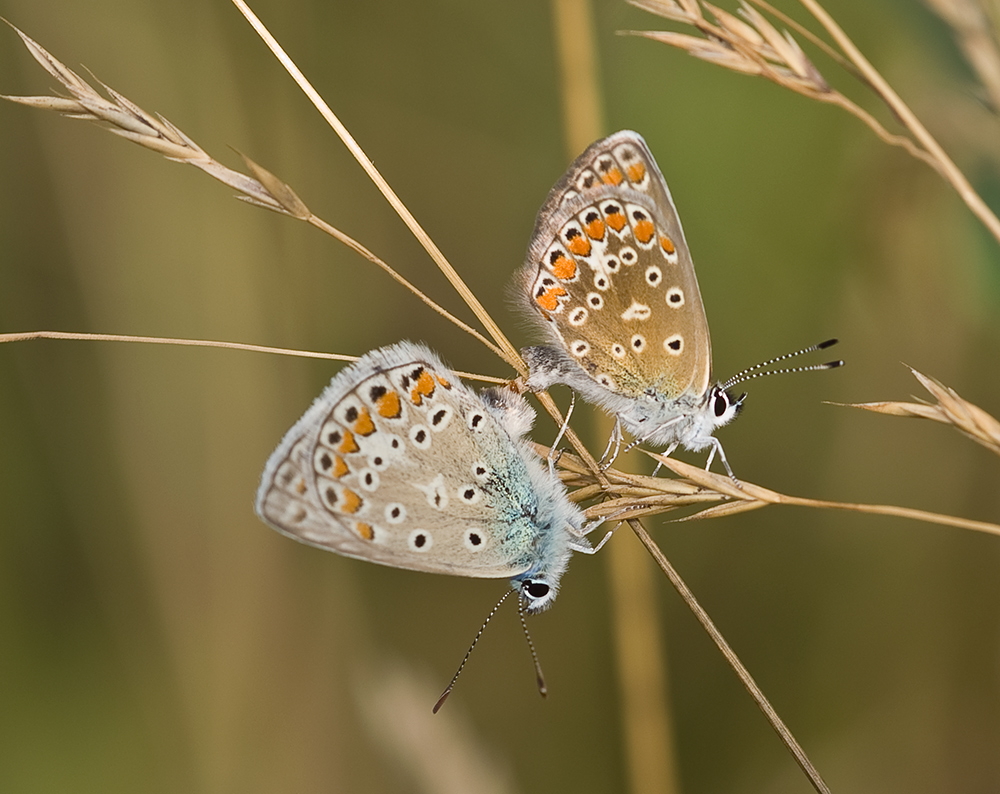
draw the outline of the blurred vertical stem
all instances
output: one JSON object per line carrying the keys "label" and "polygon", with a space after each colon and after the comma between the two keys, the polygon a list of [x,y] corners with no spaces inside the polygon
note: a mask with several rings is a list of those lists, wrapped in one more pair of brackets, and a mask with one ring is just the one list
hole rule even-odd
{"label": "blurred vertical stem", "polygon": [[[663,643],[656,607],[653,574],[641,543],[623,536],[610,543],[604,554],[610,556],[610,579],[616,656],[626,757],[631,788],[637,794],[672,794],[680,790],[677,779],[672,726],[669,716]],[[553,0],[553,22],[561,73],[562,106],[566,144],[570,159],[574,159],[592,142],[606,133],[599,87],[596,50],[589,0]],[[598,423],[598,434],[607,437],[611,430],[610,419]]]}

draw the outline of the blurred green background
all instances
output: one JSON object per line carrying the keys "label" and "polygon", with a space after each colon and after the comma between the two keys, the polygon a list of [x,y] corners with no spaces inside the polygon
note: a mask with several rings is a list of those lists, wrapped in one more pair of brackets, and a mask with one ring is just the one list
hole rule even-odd
{"label": "blurred green background", "polygon": [[[504,584],[384,569],[295,544],[261,525],[251,507],[260,471],[271,449],[337,369],[335,364],[222,350],[47,341],[0,346],[0,790],[13,792],[618,791],[628,788],[605,559],[575,558],[555,609],[530,623],[551,690],[541,701],[513,609],[500,612],[441,715],[429,711]],[[617,0],[595,0],[594,28],[609,132],[627,126],[643,133],[669,181],[697,264],[720,377],[778,353],[838,335],[844,370],[753,382],[742,419],[719,434],[740,477],[794,495],[903,505],[993,521],[1000,519],[1000,460],[948,428],[821,404],[904,398],[920,391],[901,361],[937,378],[995,415],[1000,414],[1000,249],[936,174],[841,112],[615,31],[668,27]],[[649,526],[835,791],[1000,791],[1000,538],[894,519],[776,507],[722,520]],[[506,376],[511,372],[350,251],[302,224],[238,203],[222,185],[82,123],[3,103],[0,107],[0,332],[48,329],[220,339],[356,354],[404,338],[425,340],[455,367]],[[565,151],[551,5],[540,3],[257,1],[254,6],[518,346],[533,340],[504,296],[543,198],[576,152]],[[238,168],[237,148],[289,181],[317,214],[358,239],[465,318],[470,316],[355,163],[226,0],[0,1],[0,12],[75,70],[81,64],[145,109],[162,113],[223,162]],[[707,638],[662,577],[655,579],[680,784],[685,792],[804,792],[810,787]],[[946,29],[920,2],[830,0],[829,9],[922,118],[989,202],[1000,205],[1000,135]],[[45,94],[53,85],[11,32],[0,31],[0,93]],[[889,118],[824,58],[818,66],[889,123]],[[548,442],[556,429],[540,419],[536,437]]]}

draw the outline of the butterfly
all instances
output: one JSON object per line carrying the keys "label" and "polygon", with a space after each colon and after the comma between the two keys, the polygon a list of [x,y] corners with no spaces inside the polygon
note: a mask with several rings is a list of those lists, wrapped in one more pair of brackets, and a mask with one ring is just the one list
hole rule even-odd
{"label": "butterfly", "polygon": [[314,403],[293,426],[267,461],[255,501],[258,515],[274,529],[301,542],[347,556],[398,568],[481,578],[509,578],[527,613],[536,613],[552,605],[572,551],[592,553],[582,512],[572,503],[557,476],[543,464],[525,438],[535,416],[524,397],[507,388],[490,388],[478,393],[464,385],[428,348],[407,341],[372,351],[338,373]]}
{"label": "butterfly", "polygon": [[[746,394],[736,397],[728,390],[735,384],[764,373],[748,374],[779,360],[834,344],[831,340],[750,368],[724,383],[713,382],[709,328],[689,248],[667,184],[642,136],[626,129],[594,143],[568,168],[539,211],[525,262],[516,279],[516,294],[551,343],[521,351],[530,371],[528,387],[537,391],[562,383],[617,417],[616,428],[622,427],[638,440],[666,448],[667,456],[680,446],[695,452],[711,447],[706,470],[717,453],[735,481],[721,444],[712,434],[737,416]],[[833,362],[803,369],[830,368],[843,362]]]}

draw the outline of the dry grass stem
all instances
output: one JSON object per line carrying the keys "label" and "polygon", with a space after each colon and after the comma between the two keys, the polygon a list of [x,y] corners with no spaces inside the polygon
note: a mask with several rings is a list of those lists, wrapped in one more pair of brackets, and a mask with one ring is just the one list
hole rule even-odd
{"label": "dry grass stem", "polygon": [[[971,210],[1000,243],[1000,221],[916,116],[816,0],[800,0],[836,43],[841,52],[835,59],[840,64],[850,63],[850,71],[872,90],[906,128],[912,137],[889,132],[877,119],[846,96],[832,87],[787,31],[780,33],[750,2],[789,23],[788,19],[762,0],[741,3],[740,18],[702,0],[628,0],[632,5],[677,23],[691,26],[699,32],[698,36],[666,31],[630,31],[626,33],[665,43],[683,50],[694,56],[737,72],[759,76],[812,99],[841,107],[862,121],[884,142],[901,147],[936,170],[956,191]],[[811,33],[808,38],[829,54],[832,50]],[[793,25],[804,36],[804,27]],[[952,0],[932,0],[946,4]],[[986,46],[980,43],[977,52]]]}
{"label": "dry grass stem", "polygon": [[[1000,111],[1000,50],[997,39],[997,26],[984,6],[974,0],[924,0],[926,4],[953,29],[959,47],[978,78],[994,112]],[[993,13],[997,14],[1000,10],[994,3]]]}
{"label": "dry grass stem", "polygon": [[[557,463],[563,471],[563,479],[571,488],[571,497],[578,502],[597,497],[603,492],[611,497],[608,502],[587,508],[588,519],[613,517],[624,509],[628,510],[628,518],[661,514],[708,503],[713,505],[672,520],[683,521],[721,517],[773,505],[795,506],[846,511],[906,518],[924,522],[1000,535],[1000,525],[898,506],[839,502],[786,495],[748,482],[741,482],[738,488],[728,476],[714,473],[678,460],[644,450],[647,454],[684,479],[680,480],[632,475],[609,469],[602,473],[607,483],[617,483],[604,488],[585,473],[572,457],[564,454]],[[978,410],[975,419],[977,426],[993,422],[989,432],[1000,434],[1000,427],[993,418]],[[960,400],[963,411],[969,405],[948,390],[951,398]]]}
{"label": "dry grass stem", "polygon": [[528,371],[516,350],[493,319],[395,193],[347,129],[259,19],[243,0],[232,0],[237,7],[282,65],[336,133],[370,178],[454,288],[495,340],[495,345],[479,337],[493,351],[523,375]]}
{"label": "dry grass stem", "polygon": [[378,266],[432,309],[474,337],[502,359],[510,360],[497,345],[443,308],[361,244],[313,214],[290,186],[247,157],[243,157],[251,176],[232,170],[218,162],[179,129],[161,116],[148,113],[108,86],[101,84],[111,99],[106,98],[24,33],[12,26],[36,61],[71,93],[72,97],[46,96],[27,97],[0,95],[2,99],[28,106],[57,112],[67,117],[94,122],[111,132],[172,160],[194,166],[239,192],[239,198],[257,206],[304,221],[330,235]]}
{"label": "dry grass stem", "polygon": [[653,541],[641,523],[631,519],[626,521],[657,564],[737,675],[749,694],[809,780],[814,789],[822,794],[829,794],[829,788],[791,732],[783,722],[760,688],[694,595],[663,553]]}
{"label": "dry grass stem", "polygon": [[[205,340],[181,338],[95,333],[49,331],[31,331],[33,332],[0,333],[0,344],[45,339],[68,341],[118,342],[180,346],[218,348],[305,358],[340,361],[350,363],[357,361],[360,357],[351,355],[282,348],[217,340]],[[504,384],[510,382],[506,379],[461,371],[454,371],[458,376],[464,379],[494,384]]]}
{"label": "dry grass stem", "polygon": [[[761,76],[781,86],[816,100],[841,107],[859,118],[887,143],[905,148],[912,155],[938,169],[938,163],[908,137],[892,134],[870,114],[831,86],[788,32],[780,33],[758,10],[743,2],[740,10],[743,20],[707,2],[701,3],[714,19],[709,19],[693,1],[680,5],[679,0],[628,0],[632,5],[676,22],[693,26],[702,36],[695,36],[667,31],[628,31],[629,34],[647,38],[681,48],[693,56],[741,73]],[[799,26],[795,27],[843,65],[849,65],[848,61]],[[773,13],[771,6],[761,5]]]}
{"label": "dry grass stem", "polygon": [[916,402],[898,402],[892,401],[852,404],[846,406],[894,416],[928,419],[951,425],[965,435],[1000,456],[1000,422],[984,410],[960,397],[954,390],[911,368],[912,373],[937,401],[935,405],[924,401]]}

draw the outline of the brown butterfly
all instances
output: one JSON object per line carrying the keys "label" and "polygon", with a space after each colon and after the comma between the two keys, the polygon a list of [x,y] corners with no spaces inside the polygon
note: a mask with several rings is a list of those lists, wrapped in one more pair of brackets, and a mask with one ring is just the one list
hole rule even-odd
{"label": "brown butterfly", "polygon": [[[728,390],[738,383],[771,372],[758,371],[777,361],[836,343],[831,340],[750,368],[724,383],[712,382],[710,332],[692,260],[669,189],[643,138],[633,131],[620,131],[591,145],[556,184],[539,213],[525,263],[519,275],[518,294],[553,344],[522,350],[530,369],[529,387],[538,391],[561,382],[616,416],[616,434],[621,426],[637,439],[667,448],[667,456],[679,445],[696,452],[711,446],[707,469],[717,452],[731,477],[732,471],[714,431],[739,414],[745,394],[735,398]],[[794,370],[832,368],[842,361]]]}

